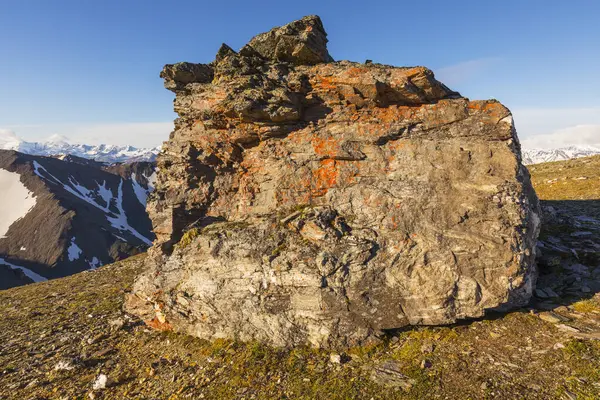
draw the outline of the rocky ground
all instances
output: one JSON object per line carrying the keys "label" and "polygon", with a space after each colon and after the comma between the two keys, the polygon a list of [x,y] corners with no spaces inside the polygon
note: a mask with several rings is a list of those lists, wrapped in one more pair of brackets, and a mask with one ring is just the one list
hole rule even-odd
{"label": "rocky ground", "polygon": [[576,160],[530,166],[534,184],[542,202],[544,221],[539,246],[543,253],[540,258],[541,274],[536,297],[528,307],[506,314],[493,314],[484,319],[446,327],[423,327],[392,333],[377,345],[353,349],[340,353],[304,348],[289,350],[269,348],[258,344],[223,341],[208,342],[172,333],[151,331],[140,321],[121,312],[123,299],[140,269],[144,256],[139,256],[90,272],[0,292],[0,399],[212,399],[282,399],[286,398],[325,399],[411,399],[430,398],[453,399],[596,399],[600,397],[600,257],[600,184],[600,156]]}

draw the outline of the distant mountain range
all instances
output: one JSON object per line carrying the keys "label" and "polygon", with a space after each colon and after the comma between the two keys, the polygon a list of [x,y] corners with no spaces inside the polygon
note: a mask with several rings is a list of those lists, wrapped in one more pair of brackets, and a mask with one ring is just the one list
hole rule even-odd
{"label": "distant mountain range", "polygon": [[[160,151],[160,147],[148,148],[138,148],[131,146],[122,146],[102,144],[98,145],[76,144],[72,143],[65,137],[58,135],[54,135],[42,142],[28,142],[21,139],[11,132],[0,131],[0,150],[14,150],[25,154],[63,158],[67,156],[73,156],[104,163],[129,163],[143,161],[155,161],[157,156]],[[551,149],[522,149],[523,163],[527,165],[585,157],[600,154],[600,148],[589,146],[570,146]]]}
{"label": "distant mountain range", "polygon": [[113,262],[144,251],[151,244],[154,237],[150,220],[145,210],[147,197],[153,189],[156,174],[154,162],[120,163],[109,165],[70,155],[55,157],[29,155],[7,150],[0,150],[0,290],[15,286],[69,275]]}
{"label": "distant mountain range", "polygon": [[522,150],[523,163],[527,165],[548,162],[580,158],[600,154],[600,148],[588,146],[570,146],[553,149],[530,149]]}
{"label": "distant mountain range", "polygon": [[154,161],[161,147],[149,148],[138,148],[131,146],[124,146],[108,145],[104,144],[98,145],[74,144],[69,142],[65,137],[58,135],[54,135],[44,142],[28,142],[21,139],[11,132],[4,131],[0,131],[0,150],[12,150],[27,154],[43,156],[71,155],[108,163],[146,161]]}

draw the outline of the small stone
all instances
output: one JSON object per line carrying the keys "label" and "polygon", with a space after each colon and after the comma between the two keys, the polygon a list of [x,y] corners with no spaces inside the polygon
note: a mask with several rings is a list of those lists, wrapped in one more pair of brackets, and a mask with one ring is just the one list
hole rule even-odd
{"label": "small stone", "polygon": [[547,322],[549,322],[555,324],[569,321],[569,319],[558,314],[550,311],[546,311],[539,314],[538,315],[539,318]]}
{"label": "small stone", "polygon": [[66,360],[61,360],[55,365],[54,370],[57,371],[65,370],[69,371],[74,369],[75,368],[73,364],[70,361]]}
{"label": "small stone", "polygon": [[430,360],[424,359],[421,363],[421,369],[427,369],[432,367],[432,362]]}
{"label": "small stone", "polygon": [[413,379],[408,377],[401,372],[399,363],[395,361],[386,361],[375,366],[371,372],[370,376],[373,381],[379,384],[390,387],[404,389],[402,390],[408,391],[415,385],[416,381]]}
{"label": "small stone", "polygon": [[32,388],[37,386],[38,382],[38,380],[36,379],[34,379],[28,383],[25,387],[27,389]]}
{"label": "small stone", "polygon": [[582,286],[580,290],[581,290],[582,293],[590,293],[591,291],[591,289],[587,286]]}
{"label": "small stone", "polygon": [[565,267],[565,270],[569,270],[573,273],[580,275],[585,275],[589,276],[589,268],[586,266],[582,264],[573,264]]}
{"label": "small stone", "polygon": [[481,390],[485,390],[489,387],[488,386],[487,382],[482,382],[482,384],[480,386]]}
{"label": "small stone", "polygon": [[426,354],[432,353],[434,350],[434,344],[432,343],[424,343],[421,347],[421,353]]}
{"label": "small stone", "polygon": [[341,364],[341,356],[338,354],[332,353],[330,356],[330,362],[336,364]]}
{"label": "small stone", "polygon": [[557,343],[553,346],[554,351],[555,350],[556,350],[560,349],[565,348],[564,344],[563,344],[559,342]]}
{"label": "small stone", "polygon": [[108,383],[108,379],[107,375],[103,374],[98,375],[98,376],[93,384],[93,389],[96,390],[102,390],[106,388]]}
{"label": "small stone", "polygon": [[546,294],[549,298],[556,298],[560,296],[552,289],[553,288],[548,287],[543,289]]}
{"label": "small stone", "polygon": [[555,326],[561,330],[568,332],[580,332],[580,330],[574,327],[563,324],[559,324]]}
{"label": "small stone", "polygon": [[124,326],[125,322],[122,318],[117,318],[110,321],[109,322],[109,326],[112,328],[110,329],[116,331],[120,329]]}
{"label": "small stone", "polygon": [[88,339],[87,342],[88,344],[92,344],[96,343],[105,338],[105,334],[101,333],[93,337]]}
{"label": "small stone", "polygon": [[565,390],[563,398],[567,400],[577,400],[578,398],[575,394],[567,390]]}

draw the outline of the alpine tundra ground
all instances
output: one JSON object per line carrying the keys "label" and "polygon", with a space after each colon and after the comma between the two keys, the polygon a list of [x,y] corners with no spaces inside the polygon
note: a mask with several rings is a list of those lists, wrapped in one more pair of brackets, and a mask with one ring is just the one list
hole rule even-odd
{"label": "alpine tundra ground", "polygon": [[600,156],[583,159],[530,166],[536,190],[543,201],[544,221],[539,247],[543,253],[539,261],[541,274],[536,295],[529,307],[506,314],[490,314],[487,318],[447,327],[420,327],[392,333],[379,344],[338,353],[306,348],[276,349],[254,343],[239,343],[228,341],[207,342],[179,334],[151,331],[140,321],[122,312],[123,297],[142,268],[144,256],[139,256],[90,272],[0,292],[0,399],[372,399],[413,399],[430,398],[453,399],[600,399],[600,266]]}

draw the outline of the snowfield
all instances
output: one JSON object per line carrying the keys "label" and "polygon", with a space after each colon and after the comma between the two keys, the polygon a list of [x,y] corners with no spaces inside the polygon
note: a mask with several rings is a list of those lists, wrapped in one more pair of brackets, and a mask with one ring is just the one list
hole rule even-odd
{"label": "snowfield", "polygon": [[6,261],[2,258],[0,258],[0,265],[3,265],[9,268],[14,269],[20,270],[29,278],[35,283],[40,282],[47,281],[47,278],[44,277],[24,267],[18,266],[13,264]]}
{"label": "snowfield", "polygon": [[24,217],[36,204],[36,200],[32,192],[29,191],[20,180],[19,173],[11,172],[0,168],[0,186],[2,194],[0,198],[0,238],[4,237],[8,231],[9,227],[16,221]]}

